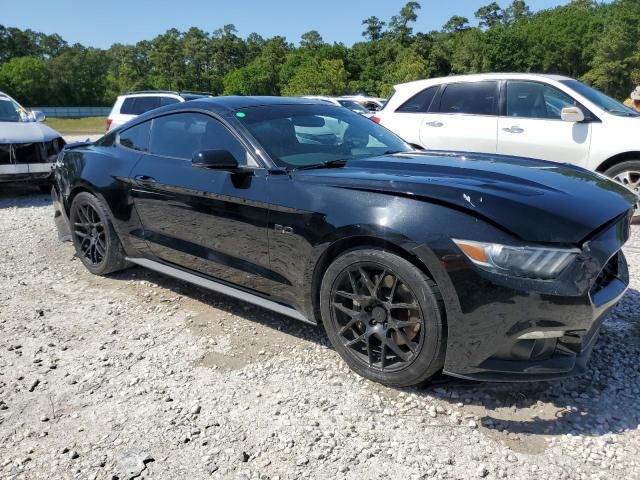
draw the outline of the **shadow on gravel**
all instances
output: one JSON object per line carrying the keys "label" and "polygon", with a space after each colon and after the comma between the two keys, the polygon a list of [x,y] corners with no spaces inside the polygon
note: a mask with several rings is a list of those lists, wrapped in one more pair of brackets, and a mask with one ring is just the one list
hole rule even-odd
{"label": "shadow on gravel", "polygon": [[[0,183],[0,208],[10,208],[14,207],[21,208],[39,207],[51,203],[51,196],[47,193],[41,193],[38,186],[22,183],[13,184],[11,183]],[[52,215],[53,218],[53,210]]]}
{"label": "shadow on gravel", "polygon": [[441,376],[425,387],[412,391],[430,395],[453,404],[461,402],[467,405],[480,406],[489,411],[482,417],[482,423],[486,428],[516,437],[520,435],[560,435],[564,434],[598,436],[640,428],[640,370],[638,363],[640,352],[640,292],[631,288],[615,310],[605,322],[595,347],[586,373],[580,376],[552,382],[537,382],[504,384],[472,382]]}
{"label": "shadow on gravel", "polygon": [[[640,349],[640,291],[630,290],[614,313],[605,323],[591,359],[588,372],[581,376],[553,382],[492,384],[467,381],[439,375],[426,386],[403,390],[421,396],[434,397],[453,406],[460,402],[484,409],[480,414],[484,427],[518,439],[522,435],[556,435],[567,434],[597,436],[638,428],[640,424],[640,371],[638,364]],[[322,327],[315,327],[271,312],[142,268],[134,268],[111,276],[119,280],[145,280],[232,314],[310,342],[330,346]],[[544,418],[535,415],[539,410]]]}

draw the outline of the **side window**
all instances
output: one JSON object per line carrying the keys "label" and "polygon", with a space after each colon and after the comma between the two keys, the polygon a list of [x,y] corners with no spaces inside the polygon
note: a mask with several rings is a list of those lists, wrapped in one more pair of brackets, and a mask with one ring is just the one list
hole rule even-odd
{"label": "side window", "polygon": [[116,133],[114,132],[110,132],[112,133],[107,134],[95,142],[96,146],[106,147],[110,147],[114,145],[116,138]]}
{"label": "side window", "polygon": [[507,84],[507,107],[506,112],[507,116],[512,117],[546,119],[550,119],[561,120],[561,110],[566,107],[575,106],[576,102],[572,98],[560,91],[550,86],[538,82],[518,81],[509,81]]}
{"label": "side window", "polygon": [[396,112],[411,113],[426,113],[428,110],[440,86],[432,86],[420,92],[407,101],[396,110]]}
{"label": "side window", "polygon": [[484,82],[456,83],[447,85],[441,97],[439,108],[434,109],[440,113],[459,114],[486,115],[498,115],[497,101],[498,95],[497,82],[491,81],[482,81]]}
{"label": "side window", "polygon": [[135,115],[140,115],[156,108],[178,102],[176,99],[166,97],[150,96],[143,96],[139,97],[130,97],[125,99],[120,110],[120,114]]}
{"label": "side window", "polygon": [[127,148],[144,152],[149,150],[150,121],[148,121],[127,129],[123,131],[118,135],[119,139],[119,144]]}
{"label": "side window", "polygon": [[250,165],[255,166],[253,159],[249,156],[247,151],[222,123],[206,115],[195,113],[179,113],[164,116],[154,119],[151,131],[151,153],[162,156],[190,160],[195,152],[201,150],[227,150],[232,153],[241,165]]}
{"label": "side window", "polygon": [[177,103],[179,103],[179,100],[175,98],[171,97],[161,97],[160,100],[160,105],[158,106],[164,106],[171,105]]}

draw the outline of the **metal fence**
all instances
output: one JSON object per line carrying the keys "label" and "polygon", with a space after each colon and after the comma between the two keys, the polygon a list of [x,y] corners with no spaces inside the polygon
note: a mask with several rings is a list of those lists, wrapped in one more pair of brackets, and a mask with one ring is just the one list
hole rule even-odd
{"label": "metal fence", "polygon": [[111,107],[30,107],[30,110],[42,111],[47,117],[65,117],[69,118],[71,117],[75,118],[88,117],[104,117],[108,116],[111,110]]}

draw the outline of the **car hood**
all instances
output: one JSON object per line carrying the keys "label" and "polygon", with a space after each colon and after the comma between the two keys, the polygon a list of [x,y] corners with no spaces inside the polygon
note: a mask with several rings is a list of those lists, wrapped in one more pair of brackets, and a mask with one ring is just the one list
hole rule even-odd
{"label": "car hood", "polygon": [[303,173],[315,176],[317,181],[323,178],[337,187],[373,191],[394,195],[425,199],[468,211],[497,225],[526,241],[578,244],[589,237],[599,227],[628,212],[638,200],[637,196],[626,188],[596,173],[566,164],[495,155],[447,153],[403,154],[349,161],[344,168],[311,170]]}
{"label": "car hood", "polygon": [[0,144],[15,143],[34,143],[47,142],[55,139],[61,137],[60,133],[41,123],[35,122],[0,122]]}

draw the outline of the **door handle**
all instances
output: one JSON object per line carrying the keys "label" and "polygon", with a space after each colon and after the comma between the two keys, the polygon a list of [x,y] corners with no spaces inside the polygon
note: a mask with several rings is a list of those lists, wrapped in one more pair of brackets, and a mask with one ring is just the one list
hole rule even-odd
{"label": "door handle", "polygon": [[441,127],[445,125],[442,122],[438,121],[433,121],[431,122],[425,122],[425,125],[432,127]]}
{"label": "door handle", "polygon": [[503,131],[514,134],[519,134],[524,132],[524,129],[520,127],[516,126],[513,126],[509,128],[503,128]]}
{"label": "door handle", "polygon": [[157,182],[156,181],[153,177],[145,175],[138,175],[134,177],[137,182],[144,184],[154,184]]}

